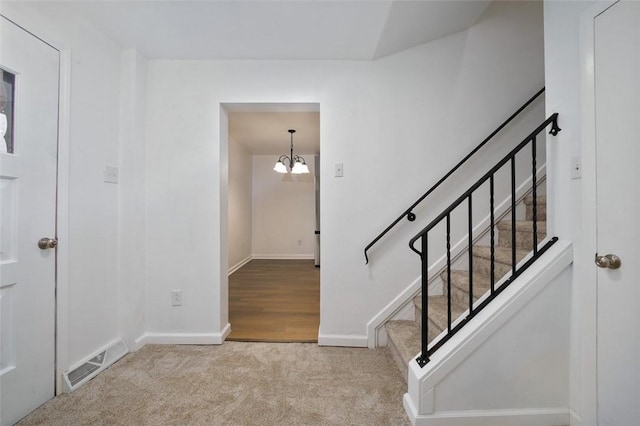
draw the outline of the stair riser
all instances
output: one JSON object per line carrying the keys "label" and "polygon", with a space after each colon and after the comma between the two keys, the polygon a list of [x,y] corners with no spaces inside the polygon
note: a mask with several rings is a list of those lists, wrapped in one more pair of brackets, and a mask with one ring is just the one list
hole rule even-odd
{"label": "stair riser", "polygon": [[[444,328],[437,324],[429,317],[428,324],[428,338],[429,342],[430,342],[441,333]],[[415,320],[421,330],[422,328],[422,310],[416,307],[415,312]]]}
{"label": "stair riser", "polygon": [[[542,221],[546,220],[546,204],[541,204],[543,205],[538,205],[536,209],[537,211],[537,220]],[[526,205],[525,214],[526,221],[527,220],[533,220],[533,206],[531,205]]]}
{"label": "stair riser", "polygon": [[392,356],[394,360],[400,371],[400,373],[405,381],[406,383],[408,376],[408,365],[403,361],[401,356],[393,341],[389,338],[388,346]]}
{"label": "stair riser", "polygon": [[[451,289],[452,302],[462,304],[466,306],[468,305],[468,299],[469,295],[468,288],[468,282],[458,282],[455,278],[455,276],[452,276]],[[474,286],[474,301],[483,295],[487,290],[486,288],[482,288],[476,283]],[[447,285],[447,275],[445,270],[440,277],[443,283],[443,292],[446,297],[448,292]]]}
{"label": "stair riser", "polygon": [[[479,274],[481,274],[489,278],[491,270],[491,263],[490,259],[487,259],[476,256],[474,256],[473,263],[474,271]],[[511,265],[502,263],[495,261],[495,280],[496,282],[501,278],[512,270]]]}
{"label": "stair riser", "polygon": [[[533,231],[516,231],[516,247],[519,249],[533,250]],[[498,245],[502,247],[511,247],[512,243],[512,233],[508,230],[503,231],[501,229],[499,233]],[[538,232],[537,235],[539,244],[545,237],[547,233],[542,233]]]}

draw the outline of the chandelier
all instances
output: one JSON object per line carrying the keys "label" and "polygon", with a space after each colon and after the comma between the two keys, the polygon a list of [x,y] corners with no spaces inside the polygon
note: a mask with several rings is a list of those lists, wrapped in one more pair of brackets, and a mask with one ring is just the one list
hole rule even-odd
{"label": "chandelier", "polygon": [[293,150],[293,134],[297,131],[293,129],[288,130],[291,136],[290,151],[290,156],[285,155],[281,155],[275,165],[273,170],[279,173],[286,173],[290,171],[293,174],[302,174],[309,173],[309,169],[305,162],[304,158],[298,155],[294,155]]}

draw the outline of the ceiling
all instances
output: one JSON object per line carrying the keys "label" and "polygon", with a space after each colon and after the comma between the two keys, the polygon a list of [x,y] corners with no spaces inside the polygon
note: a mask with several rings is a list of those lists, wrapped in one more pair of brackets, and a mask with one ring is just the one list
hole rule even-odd
{"label": "ceiling", "polygon": [[262,112],[232,112],[228,113],[230,143],[241,143],[252,155],[289,155],[290,139],[289,129],[297,130],[294,136],[294,153],[301,155],[319,155],[320,141],[320,131],[319,112]]}
{"label": "ceiling", "polygon": [[374,60],[465,29],[474,24],[490,2],[481,0],[415,0],[251,0],[184,0],[170,1],[146,0],[112,1],[91,0],[77,1],[54,1],[41,2],[49,7],[54,6],[60,12],[85,19],[124,48],[137,48],[145,57],[153,59],[281,59]]}
{"label": "ceiling", "polygon": [[[28,4],[53,9],[56,13],[86,21],[124,48],[135,48],[149,59],[285,60],[375,60],[468,28],[474,24],[486,9],[490,1],[478,0],[186,0],[85,0],[67,1],[47,0]],[[319,154],[319,112],[316,104],[240,105],[226,105],[229,115],[229,133],[233,141],[241,143],[254,155],[281,155],[289,152],[289,128],[295,129],[294,142],[297,154]]]}

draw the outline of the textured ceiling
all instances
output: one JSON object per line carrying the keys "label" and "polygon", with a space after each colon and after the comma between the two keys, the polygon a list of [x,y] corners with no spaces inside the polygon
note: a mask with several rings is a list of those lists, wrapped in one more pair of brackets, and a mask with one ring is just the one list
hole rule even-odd
{"label": "textured ceiling", "polygon": [[135,48],[148,58],[177,59],[315,59],[338,60],[370,60],[392,54],[465,29],[474,24],[490,2],[479,0],[464,1],[456,0],[435,1],[383,0],[280,0],[200,0],[161,1],[145,0],[113,1],[85,0],[66,2],[50,1],[29,3],[33,5],[41,4],[56,8],[58,12],[77,16],[86,20],[124,48]]}

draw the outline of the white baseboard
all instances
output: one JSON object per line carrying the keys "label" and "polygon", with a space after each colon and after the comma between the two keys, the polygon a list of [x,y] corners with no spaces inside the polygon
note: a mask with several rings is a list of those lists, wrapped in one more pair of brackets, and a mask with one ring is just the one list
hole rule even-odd
{"label": "white baseboard", "polygon": [[581,416],[573,410],[570,410],[570,423],[568,423],[572,426],[582,426],[584,422]]}
{"label": "white baseboard", "polygon": [[315,259],[314,253],[310,254],[253,254],[251,259],[268,260],[311,260]]}
{"label": "white baseboard", "polygon": [[413,426],[479,426],[510,425],[514,426],[523,425],[556,425],[569,424],[570,416],[568,408],[541,408],[506,410],[477,410],[440,412],[429,415],[417,415],[417,411],[407,393],[403,398],[403,404]]}
{"label": "white baseboard", "polygon": [[318,346],[327,346],[350,347],[368,347],[368,340],[366,335],[345,335],[323,334],[319,334],[318,339]]}
{"label": "white baseboard", "polygon": [[231,331],[231,327],[229,323],[227,324],[220,333],[146,333],[135,341],[136,345],[140,348],[147,344],[190,344],[217,345],[222,344]]}
{"label": "white baseboard", "polygon": [[253,258],[251,255],[247,257],[229,268],[228,275],[230,275],[252,260]]}

